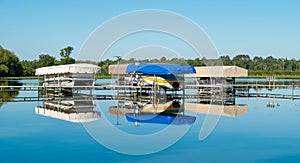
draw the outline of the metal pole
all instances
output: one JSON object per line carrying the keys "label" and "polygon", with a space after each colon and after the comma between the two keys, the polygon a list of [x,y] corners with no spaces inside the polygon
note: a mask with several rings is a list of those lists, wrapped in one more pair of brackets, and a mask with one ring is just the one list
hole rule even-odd
{"label": "metal pole", "polygon": [[154,76],[154,102],[156,105],[157,98],[156,100],[157,96],[156,93],[157,89],[156,85],[157,83],[157,79],[155,75]]}
{"label": "metal pole", "polygon": [[120,104],[118,99],[117,101],[117,121],[116,125],[121,125],[119,122],[119,114]]}
{"label": "metal pole", "polygon": [[119,86],[119,63],[121,59],[121,56],[113,56],[117,58],[117,83]]}
{"label": "metal pole", "polygon": [[44,87],[44,92],[43,95],[44,93],[47,99],[48,94],[47,93],[45,79],[46,81],[46,75],[44,75],[43,85]]}
{"label": "metal pole", "polygon": [[40,101],[39,98],[40,94],[39,83],[39,74],[38,77],[38,101]]}
{"label": "metal pole", "polygon": [[294,100],[294,90],[295,86],[294,88],[294,83],[292,83],[292,100]]}
{"label": "metal pole", "polygon": [[[184,110],[185,108],[184,109],[185,101],[185,82],[184,73],[183,76],[183,94],[182,98],[183,100],[183,104],[181,105],[181,109]],[[184,111],[183,114],[185,113]]]}
{"label": "metal pole", "polygon": [[58,92],[58,96],[62,95],[61,94],[61,89],[62,91],[60,80],[60,75],[58,73],[58,86],[59,84]]}
{"label": "metal pole", "polygon": [[155,99],[154,95],[154,91],[155,81],[153,77],[152,90],[152,104],[154,108],[154,101],[155,103],[154,97]]}
{"label": "metal pole", "polygon": [[274,75],[273,80],[273,89],[275,89],[275,84],[276,86],[275,82],[276,78]]}
{"label": "metal pole", "polygon": [[256,81],[256,99],[257,101],[258,93],[258,88],[257,79]]}

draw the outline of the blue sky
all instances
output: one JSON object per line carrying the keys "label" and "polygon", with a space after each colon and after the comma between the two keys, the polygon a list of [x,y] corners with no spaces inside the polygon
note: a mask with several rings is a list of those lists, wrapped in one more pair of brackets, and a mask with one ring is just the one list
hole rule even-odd
{"label": "blue sky", "polygon": [[187,17],[200,26],[209,36],[214,43],[221,55],[228,55],[232,57],[237,54],[242,53],[249,54],[251,57],[258,56],[266,57],[271,55],[278,58],[284,57],[300,59],[300,48],[299,44],[300,38],[300,2],[296,1],[257,0],[247,1],[220,1],[215,0],[207,1],[151,0],[130,0],[126,1],[120,0],[101,1],[71,0],[52,1],[26,0],[0,0],[0,18],[1,22],[0,29],[0,45],[15,52],[21,60],[26,59],[37,59],[39,54],[49,54],[59,58],[59,49],[70,45],[75,48],[73,57],[75,57],[81,47],[90,34],[100,25],[113,17],[127,12],[144,9],[158,9],[171,11]]}

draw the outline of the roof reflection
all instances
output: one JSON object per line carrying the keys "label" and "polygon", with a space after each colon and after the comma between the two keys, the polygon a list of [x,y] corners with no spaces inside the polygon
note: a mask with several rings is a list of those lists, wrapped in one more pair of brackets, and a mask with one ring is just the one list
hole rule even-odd
{"label": "roof reflection", "polygon": [[186,102],[184,105],[185,109],[194,112],[204,114],[210,114],[217,115],[235,117],[244,114],[248,112],[248,107],[247,105],[239,104],[226,105],[214,104],[204,104],[198,103]]}
{"label": "roof reflection", "polygon": [[44,105],[42,106],[36,106],[35,109],[35,113],[41,115],[48,117],[50,117],[67,121],[77,123],[91,122],[100,119],[100,112],[94,111],[94,104],[93,100],[87,99],[76,100],[72,99],[63,99],[61,100],[44,101]]}
{"label": "roof reflection", "polygon": [[196,121],[196,116],[186,115],[184,113],[184,109],[182,106],[180,101],[168,101],[164,103],[160,104],[144,103],[129,101],[118,101],[118,106],[112,106],[108,108],[109,114],[109,115],[114,116],[116,116],[125,117],[127,121],[136,123],[135,124],[135,125],[139,125],[139,123],[143,123],[164,124],[181,125],[188,124],[192,124]]}
{"label": "roof reflection", "polygon": [[[229,104],[211,103],[189,102],[175,101],[177,100],[171,101],[167,101],[163,103],[159,104],[146,103],[133,101],[123,101],[119,100],[121,101],[117,101],[118,106],[111,106],[107,109],[110,116],[115,116],[127,118],[125,119],[130,122],[134,122],[137,127],[141,123],[152,123],[180,125],[185,124],[193,124],[196,119],[196,114],[190,114],[195,113],[224,116],[233,117],[239,116],[248,112],[248,106],[243,104],[237,104],[233,103]],[[188,111],[189,115],[186,114]]]}

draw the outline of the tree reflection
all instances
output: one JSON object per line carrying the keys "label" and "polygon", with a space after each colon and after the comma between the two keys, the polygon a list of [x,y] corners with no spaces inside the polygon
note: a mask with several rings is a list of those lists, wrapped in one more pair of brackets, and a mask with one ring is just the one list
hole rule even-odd
{"label": "tree reflection", "polygon": [[[1,99],[0,103],[0,107],[1,109],[2,105],[6,103],[10,99],[12,99],[19,95],[19,89],[21,88],[17,88],[5,87],[6,88],[1,88],[0,95],[0,99]],[[16,81],[0,81],[0,86],[21,86],[22,84]]]}

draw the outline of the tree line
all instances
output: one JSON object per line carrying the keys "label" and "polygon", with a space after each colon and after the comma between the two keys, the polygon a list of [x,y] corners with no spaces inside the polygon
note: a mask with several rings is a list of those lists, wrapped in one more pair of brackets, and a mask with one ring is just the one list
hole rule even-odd
{"label": "tree line", "polygon": [[[221,56],[217,59],[196,58],[194,59],[174,58],[168,59],[166,57],[162,57],[159,59],[150,59],[138,60],[138,61],[133,58],[127,59],[120,59],[119,62],[120,64],[125,63],[133,63],[137,62],[146,63],[165,63],[184,64],[188,64],[194,66],[216,66],[222,65],[227,66],[231,66],[235,65],[249,70],[249,75],[254,76],[267,76],[271,75],[276,76],[300,76],[300,60],[284,58],[276,58],[269,56],[265,58],[258,56],[252,58],[246,54],[239,54],[231,58],[227,55]],[[113,60],[109,59],[97,62],[89,61],[75,61],[75,59],[70,56],[74,48],[70,46],[60,49],[60,55],[61,57],[58,61],[55,57],[48,54],[39,54],[38,59],[32,60],[20,60],[17,55],[10,51],[0,46],[0,77],[17,77],[34,76],[36,68],[57,65],[71,64],[77,62],[82,62],[95,64],[101,67],[102,71],[100,75],[104,76],[108,76],[108,69],[109,65],[118,63],[117,59]]]}
{"label": "tree line", "polygon": [[71,58],[70,56],[73,50],[73,47],[69,46],[65,47],[67,48],[60,49],[60,56],[62,57],[58,61],[55,57],[48,54],[40,54],[38,59],[32,60],[24,60],[20,61],[20,60],[17,55],[16,55],[12,52],[0,46],[0,77],[15,77],[34,76],[35,74],[35,69],[42,67],[48,66],[59,65],[75,63],[75,59]]}
{"label": "tree line", "polygon": [[[189,59],[177,58],[167,59],[166,57],[162,57],[159,59],[150,59],[152,60],[147,59],[135,61],[135,59],[131,58],[127,60],[121,59],[120,63],[132,63],[136,62],[147,63],[166,63],[181,64],[186,65],[186,64],[194,66],[221,66],[219,65],[228,66],[238,66],[244,68],[248,70],[250,76],[255,76],[260,77],[271,76],[294,77],[300,77],[300,60],[284,58],[276,58],[269,56],[265,58],[258,56],[252,58],[246,54],[239,54],[231,58],[227,55],[221,56],[217,59],[208,59],[204,57],[202,58]],[[97,64],[102,68],[102,75],[104,76],[108,75],[108,66],[111,64],[117,64],[117,60],[108,60],[101,61]]]}

